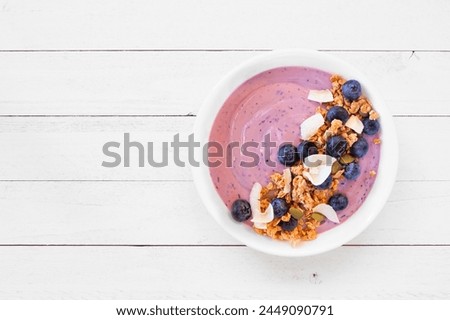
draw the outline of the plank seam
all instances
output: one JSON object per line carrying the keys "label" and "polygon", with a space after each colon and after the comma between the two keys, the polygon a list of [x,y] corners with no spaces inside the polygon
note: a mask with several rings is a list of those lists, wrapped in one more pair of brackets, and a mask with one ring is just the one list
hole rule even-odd
{"label": "plank seam", "polygon": [[[123,52],[267,52],[279,49],[267,48],[194,48],[190,49],[186,48],[129,48],[125,49],[113,48],[107,49],[0,49],[0,53],[55,53],[62,52],[60,53],[69,52]],[[446,53],[450,52],[450,49],[317,49],[317,51],[326,52],[354,52],[358,53],[371,52],[385,52],[387,53],[404,52],[441,53]]]}
{"label": "plank seam", "polygon": [[[197,248],[210,247],[234,247],[245,248],[245,245],[237,244],[153,244],[155,245],[147,244],[0,244],[0,247],[121,247],[156,248],[160,247],[164,248],[191,247]],[[346,244],[342,247],[450,247],[450,244],[408,244],[402,243],[400,244]]]}
{"label": "plank seam", "polygon": [[[124,183],[133,182],[141,183],[156,182],[193,182],[193,179],[159,179],[149,180],[127,179],[105,179],[101,180],[101,179],[96,180],[92,179],[81,180],[77,179],[58,179],[60,180],[52,179],[47,180],[41,179],[0,179],[0,183],[3,182],[10,182],[17,183],[26,182],[24,183],[33,182],[126,182]],[[429,180],[420,179],[422,180],[406,179],[400,179],[395,181],[400,183],[405,182],[450,182],[450,180],[428,179]]]}
{"label": "plank seam", "polygon": [[[111,114],[78,114],[80,115],[72,114],[7,114],[1,114],[0,118],[174,118],[176,117],[181,118],[185,117],[188,118],[197,117],[197,115],[192,113],[185,114],[121,114],[117,115]],[[446,118],[450,117],[450,114],[394,114],[393,117],[398,118]]]}

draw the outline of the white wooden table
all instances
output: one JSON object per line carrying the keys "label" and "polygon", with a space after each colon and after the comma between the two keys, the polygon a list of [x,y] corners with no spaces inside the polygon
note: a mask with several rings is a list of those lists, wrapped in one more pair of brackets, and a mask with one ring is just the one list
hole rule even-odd
{"label": "white wooden table", "polygon": [[[422,1],[354,0],[334,1],[254,0],[234,2],[227,0],[179,1],[0,0],[0,298],[295,298],[450,298],[450,185],[449,154],[450,2],[444,0]],[[231,238],[209,217],[194,189],[189,168],[170,166],[166,168],[101,168],[103,143],[113,140],[122,141],[124,131],[141,142],[168,140],[177,132],[187,136],[191,131],[199,105],[215,83],[231,68],[265,50],[295,47],[314,48],[331,52],[359,67],[374,81],[384,95],[395,116],[401,151],[398,179],[389,202],[374,223],[352,242],[332,252],[312,258],[292,259],[267,256],[244,247]]]}

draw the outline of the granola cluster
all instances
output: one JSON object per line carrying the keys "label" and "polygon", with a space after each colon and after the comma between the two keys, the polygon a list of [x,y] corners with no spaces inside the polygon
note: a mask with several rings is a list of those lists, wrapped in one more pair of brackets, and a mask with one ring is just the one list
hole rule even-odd
{"label": "granola cluster", "polygon": [[343,97],[342,90],[342,85],[347,81],[339,75],[332,75],[330,79],[332,84],[332,87],[331,91],[333,95],[334,101],[330,104],[328,104],[328,107],[335,105],[343,106],[349,113],[355,115],[359,115],[360,118],[369,116],[370,120],[375,120],[379,118],[378,113],[373,109],[371,104],[365,97],[361,97],[357,100],[350,102]]}
{"label": "granola cluster", "polygon": [[[290,241],[294,246],[302,241],[315,239],[317,235],[317,227],[324,221],[323,216],[317,214],[313,210],[317,205],[328,202],[329,198],[337,192],[339,183],[343,176],[345,164],[358,160],[348,154],[350,148],[358,139],[358,134],[337,118],[330,122],[326,121],[308,141],[314,142],[320,154],[326,154],[326,145],[329,138],[333,136],[339,135],[347,141],[347,149],[344,156],[334,163],[331,172],[332,181],[329,188],[321,191],[309,181],[305,175],[306,170],[303,164],[299,161],[289,168],[291,173],[290,186],[286,187],[286,182],[283,174],[275,173],[270,176],[270,182],[262,188],[260,195],[260,208],[263,213],[275,198],[283,198],[289,206],[289,211],[284,215],[269,222],[266,229],[254,228],[255,232],[275,239]],[[331,92],[333,96],[333,101],[321,104],[317,110],[324,118],[331,107],[338,105],[346,109],[350,116],[354,115],[361,120],[368,117],[372,120],[378,119],[378,114],[372,107],[368,99],[362,96],[357,100],[350,102],[343,97],[342,85],[347,81],[338,75],[332,75],[330,79],[332,84]],[[298,225],[292,231],[286,231],[280,227],[280,223],[289,221],[293,215],[298,221]],[[382,141],[377,138],[372,141],[377,145]],[[377,172],[371,171],[369,176],[374,177]]]}

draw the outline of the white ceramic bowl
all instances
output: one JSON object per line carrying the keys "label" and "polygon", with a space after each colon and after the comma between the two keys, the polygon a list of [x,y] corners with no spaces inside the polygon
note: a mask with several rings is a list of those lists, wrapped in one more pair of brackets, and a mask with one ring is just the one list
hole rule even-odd
{"label": "white ceramic bowl", "polygon": [[291,247],[288,242],[278,241],[255,233],[249,226],[234,221],[229,211],[216,191],[210,176],[209,168],[202,163],[200,167],[192,168],[195,185],[208,211],[219,224],[232,236],[249,247],[269,254],[283,256],[309,256],[329,251],[346,243],[362,232],[375,218],[382,209],[388,198],[396,178],[398,158],[398,151],[397,138],[393,120],[388,108],[378,92],[365,75],[346,62],[331,55],[316,51],[300,50],[291,50],[287,51],[275,51],[258,56],[247,61],[237,67],[225,76],[216,86],[204,102],[197,116],[194,131],[195,139],[203,145],[208,142],[210,131],[216,116],[225,101],[234,90],[251,77],[269,69],[286,66],[303,66],[316,68],[332,73],[339,74],[348,79],[356,79],[361,83],[364,93],[372,103],[380,115],[381,132],[382,138],[380,161],[376,179],[372,189],[362,206],[346,221],[330,230],[320,234],[316,240],[302,242],[301,246]]}

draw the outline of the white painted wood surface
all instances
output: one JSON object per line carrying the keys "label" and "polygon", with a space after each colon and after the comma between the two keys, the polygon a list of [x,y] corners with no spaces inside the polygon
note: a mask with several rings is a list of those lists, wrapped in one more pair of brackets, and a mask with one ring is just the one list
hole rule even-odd
{"label": "white painted wood surface", "polygon": [[[244,61],[261,53],[260,51],[166,51],[71,52],[0,52],[0,114],[67,115],[175,115],[196,114],[205,96],[226,72]],[[353,64],[367,74],[381,92],[395,115],[412,115],[449,114],[448,103],[448,87],[446,79],[450,73],[450,52],[401,52],[397,51],[383,52],[366,51],[362,52],[333,51],[333,54]]]}
{"label": "white painted wood surface", "polygon": [[[102,153],[102,146],[111,140],[121,143],[121,148],[117,151],[123,156],[124,133],[130,133],[130,139],[146,146],[149,141],[154,143],[154,159],[158,161],[162,158],[162,141],[172,141],[175,134],[180,133],[180,140],[186,141],[188,135],[192,133],[195,117],[18,117],[6,117],[1,120],[0,132],[3,138],[0,142],[0,150],[8,150],[0,159],[0,176],[5,180],[182,180],[191,179],[191,171],[186,167],[177,167],[171,156],[174,152],[169,148],[169,166],[161,168],[152,167],[147,163],[144,168],[139,168],[137,149],[132,150],[131,167],[125,167],[107,168],[101,166],[102,161],[112,161]],[[450,181],[450,171],[442,170],[442,166],[434,165],[434,161],[427,152],[418,152],[418,146],[425,146],[426,150],[431,150],[444,162],[447,151],[442,146],[447,143],[450,124],[450,117],[396,117],[395,121],[398,131],[401,163],[397,178],[402,181],[408,180],[443,181]],[[180,158],[187,163],[187,151],[184,147],[180,152]],[[148,156],[147,146],[144,157]]]}
{"label": "white painted wood surface", "polygon": [[371,298],[401,299],[436,298],[448,298],[449,272],[435,272],[450,269],[450,256],[448,247],[342,247],[328,254],[302,259],[291,259],[268,256],[244,247],[125,247],[0,247],[0,255],[11,257],[2,261],[2,297],[7,291],[10,298],[89,298],[94,299],[117,298],[123,299],[196,298],[276,299]]}
{"label": "white painted wood surface", "polygon": [[[0,0],[0,298],[299,298],[450,298],[450,174],[446,171],[450,122],[447,81],[450,72],[450,3],[446,1],[326,1],[223,1],[62,1]],[[394,114],[400,141],[400,169],[394,190],[382,213],[367,230],[349,244],[330,253],[304,259],[287,259],[267,256],[243,247],[228,235],[209,217],[193,187],[189,168],[177,168],[172,164],[167,168],[102,168],[102,144],[112,140],[122,141],[124,131],[137,141],[161,143],[179,132],[183,136],[190,134],[200,104],[213,85],[233,67],[267,49],[309,47],[329,51],[361,68],[381,90]]]}
{"label": "white painted wood surface", "polygon": [[[224,233],[208,214],[202,204],[191,181],[33,181],[0,182],[0,199],[2,206],[0,214],[0,244],[80,244],[87,245],[92,244],[113,245],[117,244],[138,245],[233,245],[240,244]],[[351,243],[357,245],[450,245],[447,226],[450,222],[448,211],[450,204],[449,181],[404,181],[396,183],[391,198],[380,215],[370,227]],[[177,195],[169,205],[157,199],[167,199],[168,194]],[[177,221],[168,229],[165,224],[171,224],[173,220]]]}
{"label": "white painted wood surface", "polygon": [[0,34],[0,49],[54,50],[105,49],[216,49],[296,47],[306,47],[319,49],[400,50],[449,50],[448,23],[450,4],[445,0],[434,0],[427,2],[416,0],[402,0],[393,2],[388,0],[370,0],[363,3],[352,0],[334,1],[321,0],[307,1],[286,0],[282,2],[275,0],[248,0],[237,3],[226,0],[196,0],[188,1],[166,0],[136,0],[132,1],[110,0],[104,1],[78,0],[45,0],[39,1],[27,0],[3,1],[1,5],[0,30],[9,30]]}

